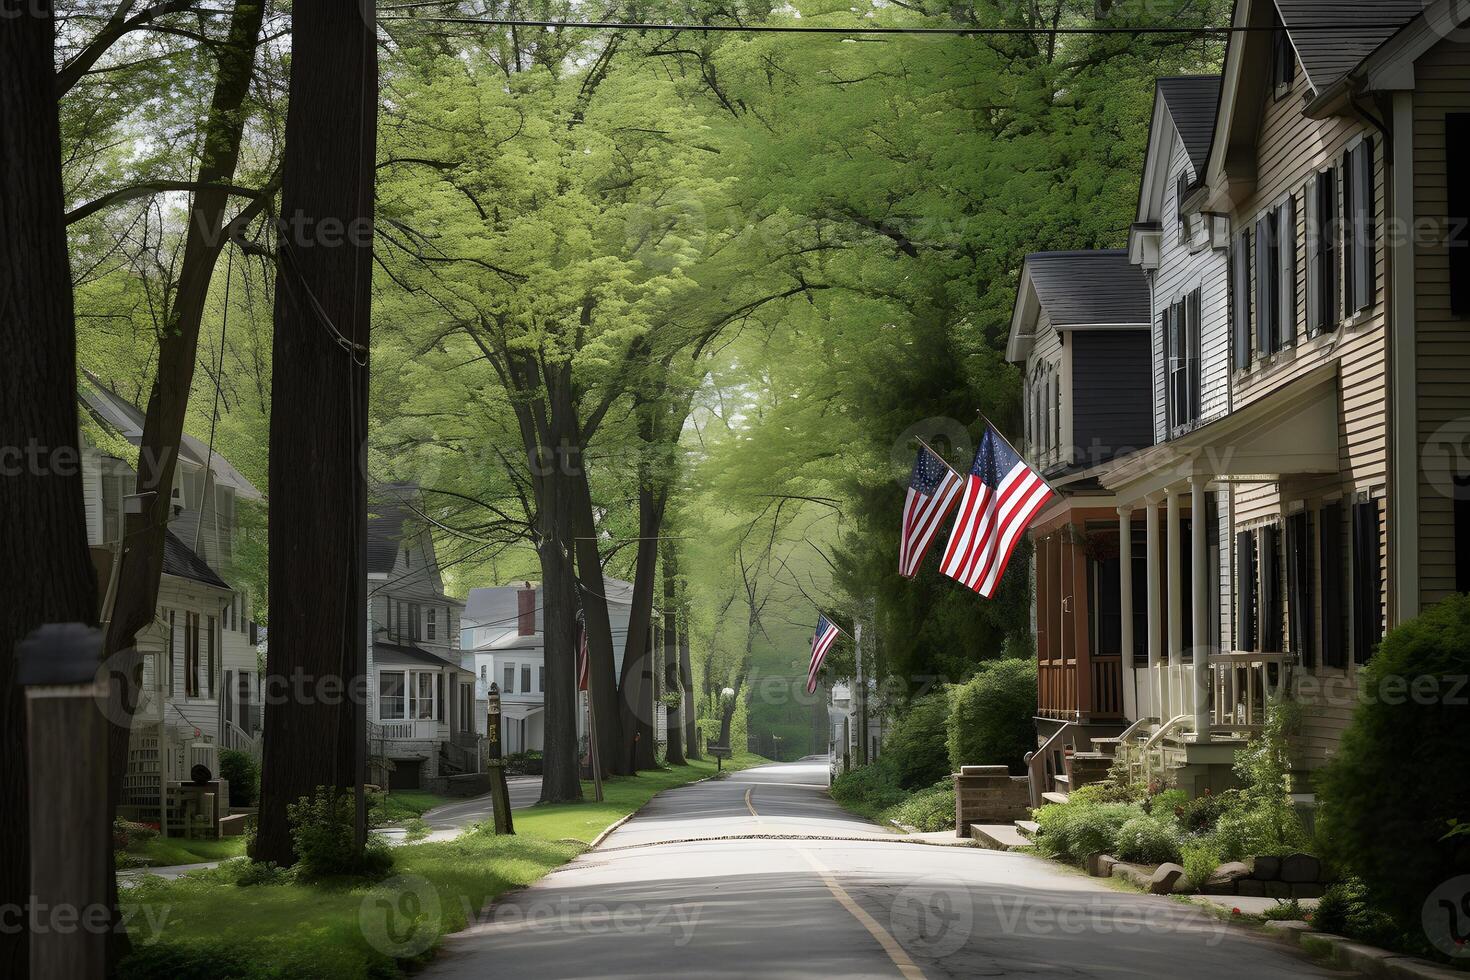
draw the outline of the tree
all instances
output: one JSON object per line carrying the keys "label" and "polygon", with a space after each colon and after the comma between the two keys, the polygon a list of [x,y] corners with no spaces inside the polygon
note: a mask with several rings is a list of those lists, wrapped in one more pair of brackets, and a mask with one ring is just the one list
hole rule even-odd
{"label": "tree", "polygon": [[[322,787],[343,790],[363,784],[365,759],[366,479],[368,381],[378,87],[375,24],[356,0],[323,0],[294,8],[293,53],[282,184],[282,221],[279,233],[270,440],[270,555],[271,631],[266,673],[283,680],[301,676],[312,686],[266,708],[260,814],[254,857],[286,866],[295,860],[286,808]],[[365,844],[365,817],[359,800],[357,847]]]}
{"label": "tree", "polygon": [[681,678],[678,643],[679,620],[683,619],[678,609],[677,580],[677,550],[672,540],[664,539],[662,569],[663,577],[663,619],[662,638],[664,653],[663,659],[668,708],[666,725],[667,747],[667,760],[670,764],[683,765],[686,761],[683,742],[684,728],[682,717],[685,696]]}
{"label": "tree", "polygon": [[[0,611],[0,819],[7,829],[0,843],[0,903],[24,910],[30,906],[29,804],[24,695],[15,681],[14,654],[17,642],[47,622],[96,623],[96,581],[87,545],[77,428],[75,326],[63,214],[60,141],[53,72],[55,21],[50,2],[6,3],[0,3],[0,191],[0,351],[0,493]],[[28,976],[29,929],[0,929],[0,974]],[[97,882],[99,898],[106,884]]]}

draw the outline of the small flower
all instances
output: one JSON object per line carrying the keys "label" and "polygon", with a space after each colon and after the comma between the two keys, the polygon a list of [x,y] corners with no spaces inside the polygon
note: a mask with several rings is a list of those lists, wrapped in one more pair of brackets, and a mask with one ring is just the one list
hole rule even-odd
{"label": "small flower", "polygon": [[1242,914],[1240,907],[1233,907],[1231,911],[1233,916],[1239,916]]}

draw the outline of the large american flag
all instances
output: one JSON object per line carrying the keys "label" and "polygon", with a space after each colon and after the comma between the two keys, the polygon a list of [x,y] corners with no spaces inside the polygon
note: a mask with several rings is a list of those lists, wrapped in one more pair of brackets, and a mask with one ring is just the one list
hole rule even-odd
{"label": "large american flag", "polygon": [[817,678],[826,654],[835,641],[840,631],[825,615],[821,613],[812,641],[812,654],[806,689],[808,694],[814,693],[817,685]]}
{"label": "large american flag", "polygon": [[908,579],[916,575],[931,543],[945,517],[953,506],[963,485],[963,479],[929,447],[921,443],[913,468],[903,510],[899,557],[899,572]]}
{"label": "large american flag", "polygon": [[1025,463],[1003,437],[988,424],[976,455],[940,570],[987,598],[993,596],[1012,553],[1026,527],[1052,495],[1051,489],[1041,477]]}

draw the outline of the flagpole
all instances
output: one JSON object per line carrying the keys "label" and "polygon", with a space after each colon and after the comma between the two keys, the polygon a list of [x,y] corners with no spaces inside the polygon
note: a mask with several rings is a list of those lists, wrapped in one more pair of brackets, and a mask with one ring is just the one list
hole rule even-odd
{"label": "flagpole", "polygon": [[922,447],[926,449],[932,454],[956,476],[960,476],[960,473],[951,466],[944,457],[925,441],[921,437],[914,435],[913,437]]}
{"label": "flagpole", "polygon": [[[1018,458],[1024,462],[1025,456],[1009,441],[995,424],[982,412],[977,412],[978,417],[1004,442]],[[1034,473],[1054,496],[1059,496],[1054,488],[1038,470],[1033,468]]]}

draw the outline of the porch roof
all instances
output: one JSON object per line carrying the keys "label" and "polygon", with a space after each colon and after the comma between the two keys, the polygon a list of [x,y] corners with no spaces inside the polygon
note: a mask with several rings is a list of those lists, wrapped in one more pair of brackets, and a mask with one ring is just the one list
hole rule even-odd
{"label": "porch roof", "polygon": [[473,675],[472,671],[421,648],[414,646],[393,643],[375,639],[373,645],[375,663],[380,664],[424,666],[450,670],[462,674]]}
{"label": "porch roof", "polygon": [[1335,361],[1310,371],[1256,401],[1174,439],[1102,465],[1096,472],[1101,484],[1114,492],[1122,505],[1165,490],[1198,474],[1209,478],[1272,480],[1292,474],[1331,474],[1339,471],[1339,422],[1338,365]]}

